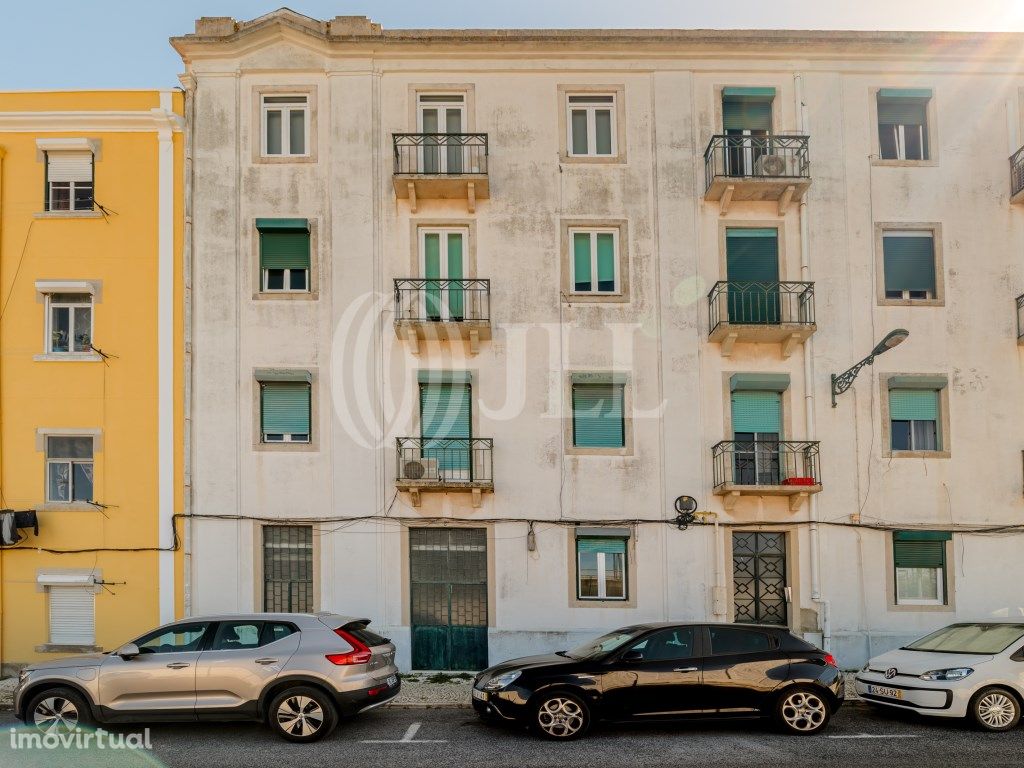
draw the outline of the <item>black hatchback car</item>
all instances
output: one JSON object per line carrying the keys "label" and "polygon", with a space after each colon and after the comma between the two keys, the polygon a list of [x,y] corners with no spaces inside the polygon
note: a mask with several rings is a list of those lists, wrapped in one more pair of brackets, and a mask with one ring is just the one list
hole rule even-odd
{"label": "black hatchback car", "polygon": [[528,725],[539,736],[566,741],[583,736],[595,721],[658,721],[709,718],[772,718],[782,730],[796,734],[820,733],[844,699],[844,677],[832,656],[781,628],[734,624],[642,624],[619,629],[569,651],[512,660],[478,673],[472,691],[473,708],[485,719]]}

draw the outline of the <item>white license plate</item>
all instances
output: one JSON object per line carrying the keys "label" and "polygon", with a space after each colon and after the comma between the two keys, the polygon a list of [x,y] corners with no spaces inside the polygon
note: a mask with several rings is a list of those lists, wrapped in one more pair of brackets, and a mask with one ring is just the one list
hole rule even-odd
{"label": "white license plate", "polygon": [[896,699],[903,699],[903,691],[900,689],[888,687],[872,685],[868,685],[868,692],[869,694]]}
{"label": "white license plate", "polygon": [[488,698],[488,692],[480,690],[474,688],[472,691],[472,698],[477,700],[486,701]]}
{"label": "white license plate", "polygon": [[396,685],[398,681],[397,675],[392,675],[387,678],[385,682],[388,687],[392,687]]}

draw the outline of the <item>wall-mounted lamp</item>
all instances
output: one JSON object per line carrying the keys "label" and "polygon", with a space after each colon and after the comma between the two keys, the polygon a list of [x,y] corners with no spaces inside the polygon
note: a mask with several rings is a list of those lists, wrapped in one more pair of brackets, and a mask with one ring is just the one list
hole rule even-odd
{"label": "wall-mounted lamp", "polygon": [[875,357],[897,346],[907,339],[910,332],[904,329],[895,329],[887,334],[872,350],[869,355],[841,374],[832,374],[831,381],[832,406],[834,409],[837,405],[836,397],[845,392],[851,387],[859,372],[864,366],[873,364]]}

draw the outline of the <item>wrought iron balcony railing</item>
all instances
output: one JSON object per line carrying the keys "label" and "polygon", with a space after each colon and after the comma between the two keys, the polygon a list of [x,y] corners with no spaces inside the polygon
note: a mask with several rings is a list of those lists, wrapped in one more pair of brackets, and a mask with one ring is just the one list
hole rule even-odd
{"label": "wrought iron balcony railing", "polygon": [[397,437],[397,482],[404,484],[420,484],[425,487],[432,485],[482,485],[493,484],[493,440],[489,438],[433,438]]}
{"label": "wrought iron balcony railing", "polygon": [[466,322],[485,323],[490,321],[490,282],[485,279],[411,279],[394,279],[395,305],[395,319],[399,322]]}
{"label": "wrought iron balcony railing", "polygon": [[1009,157],[1010,169],[1010,184],[1011,198],[1015,198],[1024,191],[1024,147],[1022,147]]}
{"label": "wrought iron balcony railing", "polygon": [[714,488],[730,485],[735,486],[779,486],[796,488],[820,485],[819,466],[819,441],[784,441],[759,439],[722,441],[712,447]]}
{"label": "wrought iron balcony railing", "polygon": [[805,135],[783,135],[772,134],[763,136],[717,135],[712,137],[704,153],[707,190],[716,177],[795,179],[809,179],[810,169],[808,149],[809,137]]}
{"label": "wrought iron balcony railing", "polygon": [[815,324],[814,301],[814,282],[771,282],[718,281],[708,294],[709,306],[709,328],[712,333],[722,323],[746,325],[778,325],[787,324],[810,325]]}
{"label": "wrought iron balcony railing", "polygon": [[404,175],[423,175],[456,176],[470,174],[487,174],[488,150],[488,137],[486,133],[403,133],[393,134],[394,156],[394,173]]}
{"label": "wrought iron balcony railing", "polygon": [[1017,333],[1018,343],[1024,343],[1024,293],[1016,298],[1017,324]]}

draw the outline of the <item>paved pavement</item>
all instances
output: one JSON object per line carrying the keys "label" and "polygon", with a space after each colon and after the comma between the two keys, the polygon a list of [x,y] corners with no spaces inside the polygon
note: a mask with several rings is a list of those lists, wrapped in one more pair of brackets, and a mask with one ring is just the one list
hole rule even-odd
{"label": "paved pavement", "polygon": [[[579,743],[552,744],[515,730],[481,724],[468,709],[381,708],[341,725],[330,738],[310,746],[285,743],[257,724],[156,726],[150,730],[152,751],[102,750],[38,750],[12,749],[9,730],[15,723],[11,712],[0,713],[0,764],[1,768],[123,767],[214,768],[222,766],[315,768],[321,766],[389,768],[416,766],[471,768],[475,766],[585,766],[589,768],[680,765],[723,766],[876,766],[898,764],[900,768],[919,766],[1021,766],[1024,749],[1024,726],[1009,734],[983,734],[956,723],[884,717],[861,704],[843,708],[825,735],[814,737],[784,736],[757,722],[693,723],[668,726],[603,726]],[[112,727],[113,734],[140,733],[138,726]]]}

